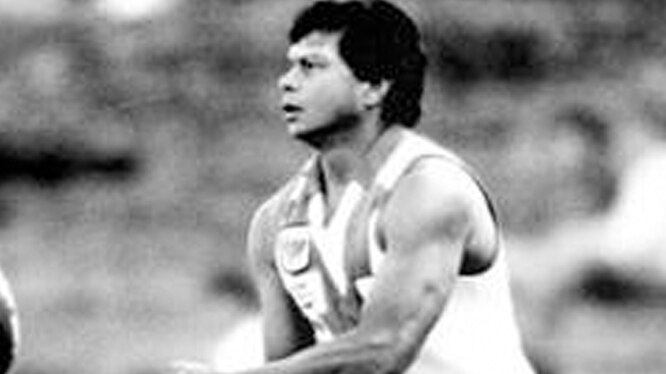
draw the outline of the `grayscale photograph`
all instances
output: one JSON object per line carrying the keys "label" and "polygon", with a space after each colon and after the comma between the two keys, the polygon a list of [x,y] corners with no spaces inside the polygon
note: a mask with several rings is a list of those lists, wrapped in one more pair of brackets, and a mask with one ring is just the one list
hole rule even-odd
{"label": "grayscale photograph", "polygon": [[666,1],[653,0],[0,0],[0,374],[666,374]]}

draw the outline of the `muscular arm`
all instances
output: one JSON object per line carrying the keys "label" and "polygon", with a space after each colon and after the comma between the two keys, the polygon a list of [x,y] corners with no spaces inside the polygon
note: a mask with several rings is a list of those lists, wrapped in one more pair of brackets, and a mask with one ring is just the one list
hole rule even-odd
{"label": "muscular arm", "polygon": [[286,323],[287,328],[268,328],[266,341],[275,358],[286,357],[250,371],[246,374],[284,373],[401,373],[408,367],[418,352],[429,331],[444,309],[461,266],[464,248],[476,230],[476,207],[482,203],[482,197],[476,195],[476,186],[467,175],[455,168],[441,168],[440,164],[435,172],[428,166],[413,171],[401,181],[387,206],[379,225],[387,243],[387,253],[362,313],[361,321],[356,328],[332,341],[302,348],[298,326],[288,315],[294,313],[279,286],[275,270],[266,260],[259,268],[261,293],[269,323]]}

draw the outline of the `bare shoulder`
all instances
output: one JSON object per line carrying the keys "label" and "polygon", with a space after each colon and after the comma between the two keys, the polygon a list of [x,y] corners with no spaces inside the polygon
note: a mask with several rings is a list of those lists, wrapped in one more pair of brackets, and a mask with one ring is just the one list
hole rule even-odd
{"label": "bare shoulder", "polygon": [[430,157],[419,161],[402,177],[395,189],[391,204],[395,208],[408,211],[421,211],[425,214],[433,214],[437,216],[452,216],[468,215],[473,216],[474,211],[487,205],[486,200],[478,184],[467,171],[455,163],[436,157]]}
{"label": "bare shoulder", "polygon": [[487,268],[494,258],[497,247],[497,227],[486,197],[479,184],[470,173],[458,164],[436,157],[422,159],[402,177],[387,205],[383,226],[399,235],[430,236],[435,240],[455,241],[460,243],[463,251],[463,272],[476,272]]}

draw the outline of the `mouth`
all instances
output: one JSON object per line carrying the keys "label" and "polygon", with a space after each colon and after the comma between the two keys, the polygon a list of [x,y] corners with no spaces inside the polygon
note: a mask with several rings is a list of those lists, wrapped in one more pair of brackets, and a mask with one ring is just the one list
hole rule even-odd
{"label": "mouth", "polygon": [[281,108],[283,113],[284,113],[285,118],[289,121],[296,119],[296,117],[299,113],[303,111],[303,108],[297,105],[289,103],[284,103]]}
{"label": "mouth", "polygon": [[288,103],[282,105],[282,111],[287,114],[296,113],[302,111],[302,108],[299,106],[294,104]]}

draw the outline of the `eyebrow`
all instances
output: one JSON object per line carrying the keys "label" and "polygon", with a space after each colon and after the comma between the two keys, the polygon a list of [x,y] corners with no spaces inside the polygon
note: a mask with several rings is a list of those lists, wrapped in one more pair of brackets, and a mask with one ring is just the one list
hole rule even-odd
{"label": "eyebrow", "polygon": [[298,51],[298,49],[290,48],[286,55],[287,60],[292,61],[296,61],[304,59],[313,59],[319,61],[325,62],[329,60],[328,56],[318,51],[311,51],[305,50],[302,52]]}

